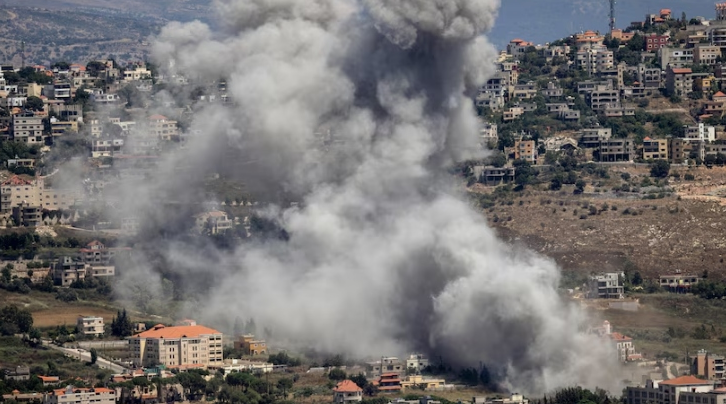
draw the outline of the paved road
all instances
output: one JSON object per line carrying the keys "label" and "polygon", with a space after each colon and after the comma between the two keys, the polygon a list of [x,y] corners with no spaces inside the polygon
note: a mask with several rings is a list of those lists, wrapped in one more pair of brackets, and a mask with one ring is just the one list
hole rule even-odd
{"label": "paved road", "polygon": [[[81,361],[90,362],[91,358],[90,352],[83,349],[67,348],[61,347],[51,343],[48,341],[43,341],[43,345],[52,349],[58,350],[70,357]],[[99,368],[112,370],[117,373],[126,373],[127,369],[122,366],[107,360],[99,356],[97,359],[96,364]]]}

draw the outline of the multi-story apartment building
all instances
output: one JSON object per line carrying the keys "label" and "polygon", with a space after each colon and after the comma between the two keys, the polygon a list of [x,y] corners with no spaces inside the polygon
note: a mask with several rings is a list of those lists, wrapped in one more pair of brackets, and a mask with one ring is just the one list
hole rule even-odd
{"label": "multi-story apartment building", "polygon": [[694,60],[694,49],[670,48],[663,48],[659,49],[661,64],[661,68],[665,69],[669,66],[673,68],[683,68],[692,65]]}
{"label": "multi-story apartment building", "polygon": [[124,140],[119,138],[101,138],[97,139],[93,139],[91,142],[91,158],[109,157],[113,157],[114,154],[120,153],[122,149],[124,144]]}
{"label": "multi-story apartment building", "polygon": [[77,323],[76,327],[79,333],[84,335],[99,336],[103,335],[105,331],[104,328],[104,321],[102,317],[90,316],[79,316],[77,319]]}
{"label": "multi-story apartment building", "polygon": [[150,135],[154,136],[162,140],[168,140],[177,139],[179,135],[177,125],[177,121],[168,119],[166,116],[156,114],[149,117],[149,127]]}
{"label": "multi-story apartment building", "polygon": [[160,324],[148,330],[128,338],[134,365],[146,367],[156,365],[164,365],[168,367],[202,366],[223,364],[222,333],[213,329],[199,325],[189,326],[179,326],[167,327]]}
{"label": "multi-story apartment building", "polygon": [[707,126],[703,123],[699,123],[698,125],[688,125],[684,126],[684,139],[688,141],[699,141],[714,142],[716,139],[716,134],[715,127],[711,126]]}
{"label": "multi-story apartment building", "polygon": [[721,47],[715,45],[703,44],[696,44],[694,48],[694,64],[716,65],[716,60],[721,56]]}
{"label": "multi-story apartment building", "polygon": [[692,70],[689,68],[672,68],[670,65],[666,70],[666,90],[668,94],[684,97],[693,91],[693,85]]}
{"label": "multi-story apartment building", "polygon": [[534,140],[516,140],[514,147],[514,158],[518,160],[521,159],[526,161],[532,164],[536,163],[537,151],[536,144]]}
{"label": "multi-story apartment building", "polygon": [[588,282],[588,298],[613,299],[621,299],[624,295],[624,287],[620,273],[605,273],[595,276],[591,276]]}
{"label": "multi-story apartment building", "polygon": [[43,134],[44,136],[44,124],[41,116],[14,116],[13,118],[11,131],[13,140],[17,142],[21,142],[30,145],[42,144],[44,141]]}
{"label": "multi-story apartment building", "polygon": [[550,98],[559,98],[564,95],[564,91],[557,83],[553,82],[548,82],[547,87],[539,91],[544,96]]}
{"label": "multi-story apartment building", "polygon": [[268,353],[268,348],[265,340],[255,339],[253,335],[250,334],[241,336],[234,344],[235,349],[238,349],[243,351],[245,355],[253,356],[260,355],[264,355]]}
{"label": "multi-story apartment building", "polygon": [[586,95],[586,100],[593,110],[599,111],[603,111],[608,107],[613,107],[620,106],[620,92],[612,87],[606,86],[598,86]]}
{"label": "multi-story apartment building", "polygon": [[580,146],[584,148],[599,148],[601,143],[610,139],[612,135],[612,128],[589,128],[582,130],[579,142]]}
{"label": "multi-story apartment building", "polygon": [[79,250],[81,260],[88,265],[99,266],[109,265],[113,263],[113,259],[120,253],[127,253],[132,249],[128,248],[107,248],[104,244],[97,240],[94,240],[86,245],[86,247]]}
{"label": "multi-story apartment building", "polygon": [[2,201],[0,213],[7,213],[11,212],[13,208],[22,204],[30,206],[37,206],[43,209],[54,210],[68,209],[76,203],[76,200],[80,198],[80,192],[73,190],[64,190],[54,189],[48,186],[46,180],[42,177],[38,177],[34,180],[26,180],[16,175],[3,182],[0,188],[0,200]]}
{"label": "multi-story apartment building", "polygon": [[656,33],[651,33],[644,36],[645,43],[645,51],[649,52],[653,52],[659,50],[659,49],[667,46],[670,40],[670,36],[668,33],[660,35]]}
{"label": "multi-story apartment building", "polygon": [[637,78],[641,85],[647,88],[660,88],[663,80],[663,71],[659,68],[649,68],[642,64],[637,65]]}
{"label": "multi-story apartment building", "polygon": [[601,142],[599,147],[597,159],[599,161],[607,162],[628,161],[632,161],[634,156],[635,151],[633,141],[629,139],[612,139]]}
{"label": "multi-story apartment building", "polygon": [[363,390],[355,383],[350,380],[344,380],[339,382],[333,390],[334,396],[334,404],[343,404],[353,402],[361,402],[363,399]]}
{"label": "multi-story apartment building", "polygon": [[586,71],[590,74],[594,74],[614,68],[614,52],[609,50],[604,46],[601,45],[596,47],[586,48],[579,50],[576,54],[576,66],[581,69]]}
{"label": "multi-story apartment building", "polygon": [[706,404],[722,404],[726,394],[722,392],[714,392],[714,381],[703,380],[691,375],[678,377],[674,379],[660,381],[648,380],[645,387],[626,387],[624,400],[625,404],[691,404],[695,403]]}
{"label": "multi-story apartment building", "polygon": [[54,390],[45,395],[43,403],[46,404],[116,404],[116,394],[115,390],[101,387],[91,388],[78,388],[71,386],[65,388]]}
{"label": "multi-story apartment building", "polygon": [[411,354],[406,361],[406,368],[409,372],[412,370],[418,373],[420,373],[429,366],[429,359],[425,356],[421,354]]}
{"label": "multi-story apartment building", "polygon": [[26,203],[21,203],[12,208],[12,218],[16,226],[35,227],[42,225],[42,209],[38,206],[33,206]]}
{"label": "multi-story apartment building", "polygon": [[697,275],[685,274],[678,274],[674,275],[659,275],[659,285],[663,288],[669,291],[674,292],[678,292],[682,293],[688,291],[690,287],[698,283],[700,279]]}
{"label": "multi-story apartment building", "polygon": [[646,137],[643,141],[643,160],[652,160],[661,159],[668,160],[668,139],[653,139]]}
{"label": "multi-story apartment building", "polygon": [[373,362],[368,362],[366,368],[368,373],[372,377],[377,377],[383,374],[405,374],[406,370],[406,364],[400,360],[396,357],[382,357],[381,359]]}
{"label": "multi-story apartment building", "polygon": [[700,377],[710,380],[720,380],[724,378],[725,372],[725,360],[723,355],[716,355],[709,353],[705,350],[699,350],[691,365],[691,374]]}
{"label": "multi-story apartment building", "polygon": [[88,272],[89,267],[83,262],[72,257],[65,256],[60,258],[57,263],[52,264],[51,273],[55,284],[66,287],[69,287],[73,282],[85,280],[86,277],[91,275]]}

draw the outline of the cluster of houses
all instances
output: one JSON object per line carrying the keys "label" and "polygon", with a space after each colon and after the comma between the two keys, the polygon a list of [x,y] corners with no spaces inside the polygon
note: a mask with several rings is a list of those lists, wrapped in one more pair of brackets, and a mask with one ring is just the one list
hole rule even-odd
{"label": "cluster of houses", "polygon": [[[726,20],[723,3],[716,6],[717,18],[711,21],[705,20],[681,29],[673,37],[667,28],[663,33],[643,33],[643,27],[669,23],[672,19],[670,9],[662,9],[660,13],[647,15],[645,21],[632,23],[630,32],[614,29],[607,36],[591,31],[579,33],[561,44],[540,46],[521,39],[514,39],[500,55],[495,76],[482,86],[475,101],[477,106],[501,113],[504,124],[517,120],[528,112],[541,111],[542,106],[535,103],[536,96],[544,99],[547,113],[561,121],[580,122],[582,110],[575,107],[575,98],[569,95],[555,78],[545,84],[520,81],[519,64],[530,51],[550,62],[557,60],[559,65],[564,60],[568,69],[582,70],[592,78],[576,82],[576,92],[591,110],[606,117],[635,116],[638,102],[658,93],[680,97],[700,95],[706,97],[696,118],[699,123],[686,126],[682,133],[661,139],[646,138],[641,145],[636,145],[633,139],[613,138],[611,129],[596,127],[583,129],[575,136],[555,136],[537,141],[515,135],[515,144],[504,151],[509,159],[522,159],[535,164],[543,164],[544,151],[582,150],[591,161],[620,162],[663,159],[675,164],[682,164],[697,160],[705,161],[707,156],[726,155],[726,145],[717,142],[717,128],[703,123],[709,118],[721,118],[726,112],[726,94],[718,90],[726,79],[726,65],[721,56],[726,46]],[[608,49],[608,40],[618,40],[622,47],[632,39],[637,31],[645,41],[636,65],[629,65],[624,62],[616,63],[613,49]],[[481,120],[480,127],[481,144],[495,146],[499,138],[497,124]],[[484,174],[483,182],[496,184],[502,177],[509,178],[511,174],[505,170],[492,170]],[[694,72],[693,65],[710,66],[709,73]]]}

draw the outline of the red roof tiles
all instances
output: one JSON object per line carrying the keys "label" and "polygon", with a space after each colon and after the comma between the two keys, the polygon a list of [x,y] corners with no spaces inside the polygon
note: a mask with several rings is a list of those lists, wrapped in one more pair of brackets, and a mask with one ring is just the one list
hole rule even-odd
{"label": "red roof tiles", "polygon": [[665,385],[706,385],[714,383],[707,380],[700,379],[694,376],[689,375],[683,376],[668,380],[660,382],[660,384]]}
{"label": "red roof tiles", "polygon": [[339,382],[335,388],[334,389],[335,392],[344,393],[351,393],[362,392],[362,389],[356,384],[350,380],[344,380],[340,382]]}
{"label": "red roof tiles", "polygon": [[218,331],[207,327],[197,325],[195,326],[178,326],[168,327],[161,325],[157,325],[151,329],[135,335],[134,337],[145,338],[169,338],[173,339],[187,337],[196,337],[203,335],[222,334]]}

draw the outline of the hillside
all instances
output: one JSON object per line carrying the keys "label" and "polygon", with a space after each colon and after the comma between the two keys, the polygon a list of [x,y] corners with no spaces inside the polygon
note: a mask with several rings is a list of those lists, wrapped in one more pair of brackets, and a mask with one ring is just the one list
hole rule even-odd
{"label": "hillside", "polygon": [[0,62],[21,65],[21,42],[25,41],[26,64],[41,64],[48,65],[55,61],[63,60],[75,62],[113,57],[119,61],[144,60],[148,52],[146,41],[149,36],[157,32],[164,20],[153,18],[140,18],[126,14],[115,14],[76,10],[56,10],[21,7],[0,9]]}
{"label": "hillside", "polygon": [[[705,270],[713,277],[726,278],[726,265],[723,258],[726,237],[724,230],[723,216],[726,211],[723,196],[726,189],[726,168],[680,168],[671,172],[681,173],[679,180],[671,177],[667,185],[675,192],[671,195],[654,186],[651,194],[645,194],[648,187],[640,188],[638,193],[611,190],[624,184],[640,184],[649,176],[647,167],[619,166],[610,167],[608,180],[590,180],[582,195],[573,195],[574,186],[565,186],[559,191],[550,191],[547,183],[529,187],[523,192],[513,192],[485,210],[490,222],[505,239],[524,244],[556,260],[564,270],[582,275],[597,271],[631,269],[640,271],[644,278],[655,278],[659,275],[677,272],[701,274]],[[683,179],[687,173],[694,176],[693,182]],[[623,180],[621,175],[626,172],[632,177],[627,181]],[[479,188],[479,193],[489,191]]]}

